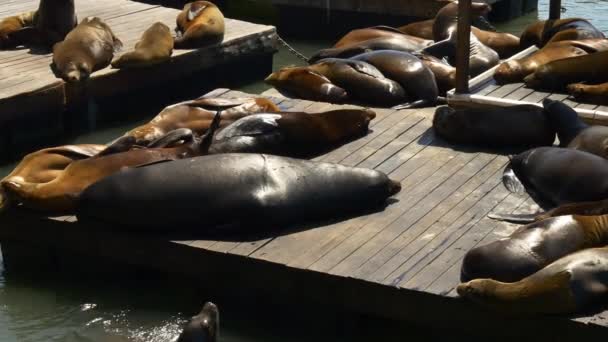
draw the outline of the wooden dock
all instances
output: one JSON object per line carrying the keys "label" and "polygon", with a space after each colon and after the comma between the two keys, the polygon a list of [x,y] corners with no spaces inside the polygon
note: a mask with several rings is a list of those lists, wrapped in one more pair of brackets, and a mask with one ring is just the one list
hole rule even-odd
{"label": "wooden dock", "polygon": [[[6,133],[25,121],[30,128],[32,121],[47,121],[40,125],[42,130],[60,126],[65,118],[63,113],[67,106],[82,102],[82,96],[98,98],[122,94],[138,89],[165,84],[205,69],[220,67],[240,61],[252,63],[252,58],[262,56],[270,62],[255,66],[263,72],[271,72],[272,55],[276,50],[276,32],[275,27],[255,24],[226,18],[225,40],[221,45],[195,50],[174,50],[171,62],[139,70],[117,70],[109,67],[93,73],[86,87],[86,94],[80,89],[67,87],[64,82],[54,76],[49,66],[52,59],[52,54],[41,54],[25,49],[0,51],[0,126]],[[161,21],[173,30],[178,10],[139,2],[124,0],[76,0],[76,10],[79,21],[90,16],[98,16],[107,22],[125,46],[117,55],[132,50],[144,31],[155,22]],[[0,18],[37,9],[40,0],[5,0],[0,3]],[[221,80],[207,80],[215,83],[214,89]],[[1,139],[7,139],[5,133]]]}
{"label": "wooden dock", "polygon": [[[518,226],[491,220],[485,216],[491,211],[508,212],[528,212],[536,207],[530,199],[509,193],[501,183],[502,171],[508,160],[506,156],[447,143],[436,136],[430,126],[434,108],[414,110],[377,109],[377,118],[371,122],[371,134],[317,158],[317,160],[377,169],[402,182],[403,189],[384,211],[337,222],[290,228],[272,236],[260,236],[235,241],[197,240],[192,237],[139,235],[110,230],[102,224],[80,225],[73,216],[56,218],[39,217],[20,210],[4,213],[0,221],[0,241],[8,271],[35,272],[39,270],[71,272],[69,266],[80,263],[95,273],[100,272],[88,258],[110,261],[123,265],[135,265],[196,278],[201,283],[228,293],[250,291],[308,300],[373,315],[412,322],[434,328],[444,328],[492,337],[552,340],[557,336],[564,340],[580,341],[608,334],[608,312],[574,318],[558,317],[507,318],[481,309],[458,298],[454,288],[458,284],[462,258],[469,249],[510,234]],[[283,109],[314,112],[344,107],[330,104],[273,97]],[[245,96],[239,92],[219,89],[209,94],[228,98]]]}

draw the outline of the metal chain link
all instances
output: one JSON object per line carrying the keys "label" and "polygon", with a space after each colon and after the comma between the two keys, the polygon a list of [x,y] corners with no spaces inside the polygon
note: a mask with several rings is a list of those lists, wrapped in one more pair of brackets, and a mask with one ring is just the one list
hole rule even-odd
{"label": "metal chain link", "polygon": [[283,46],[291,53],[308,64],[308,62],[309,58],[304,55],[300,53],[292,47],[283,39],[277,34],[277,36],[279,43]]}

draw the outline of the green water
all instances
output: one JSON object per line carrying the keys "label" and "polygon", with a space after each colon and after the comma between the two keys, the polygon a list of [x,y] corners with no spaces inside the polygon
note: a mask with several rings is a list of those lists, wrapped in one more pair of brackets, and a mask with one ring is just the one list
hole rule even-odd
{"label": "green water", "polygon": [[[29,342],[56,341],[146,341],[159,342],[172,341],[179,333],[181,324],[200,307],[205,300],[217,301],[222,311],[222,341],[240,342],[359,341],[401,341],[407,339],[427,337],[423,340],[433,340],[428,331],[406,325],[380,322],[329,311],[322,307],[287,306],[267,299],[229,297],[209,298],[212,294],[195,292],[186,284],[179,284],[169,278],[159,280],[154,278],[113,282],[83,278],[67,278],[50,276],[28,277],[4,274],[0,265],[0,342],[25,341]],[[141,106],[126,119],[101,125],[94,133],[81,134],[64,142],[83,143],[104,143],[154,116],[163,105],[177,102],[179,96],[147,106]],[[582,17],[591,19],[594,25],[608,33],[608,0],[563,0],[564,17]],[[548,0],[539,0],[540,11],[497,26],[500,30],[517,34],[530,22],[547,16]],[[310,55],[318,49],[329,46],[330,41],[291,41],[302,54]],[[283,49],[275,57],[274,68],[303,63]],[[258,93],[268,89],[261,81],[239,86],[242,91]],[[7,174],[14,166],[14,162],[0,165],[0,176]],[[192,94],[197,94],[196,84],[192,84]],[[435,339],[446,334],[436,331]]]}

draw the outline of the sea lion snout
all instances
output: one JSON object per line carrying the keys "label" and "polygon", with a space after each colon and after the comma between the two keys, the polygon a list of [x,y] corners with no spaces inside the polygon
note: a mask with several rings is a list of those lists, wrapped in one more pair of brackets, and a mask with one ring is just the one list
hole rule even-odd
{"label": "sea lion snout", "polygon": [[571,84],[567,86],[567,90],[569,94],[573,95],[575,97],[581,96],[583,92],[583,90],[585,86],[582,84]]}
{"label": "sea lion snout", "polygon": [[389,180],[389,185],[388,183],[390,197],[391,196],[395,195],[401,191],[402,187],[400,182],[398,181],[393,180]]}
{"label": "sea lion snout", "polygon": [[207,302],[199,314],[193,317],[187,324],[176,342],[216,342],[219,334],[219,311],[215,303]]}
{"label": "sea lion snout", "polygon": [[516,81],[520,79],[526,75],[521,75],[521,66],[517,61],[511,60],[500,64],[496,70],[494,75],[494,79],[500,84],[502,84]]}

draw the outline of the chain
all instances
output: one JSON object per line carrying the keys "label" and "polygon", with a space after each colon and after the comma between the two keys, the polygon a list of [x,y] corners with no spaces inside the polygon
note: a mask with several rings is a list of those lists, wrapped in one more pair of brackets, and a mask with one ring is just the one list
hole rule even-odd
{"label": "chain", "polygon": [[297,51],[292,47],[284,40],[277,34],[277,36],[279,43],[283,46],[291,53],[308,64],[308,60],[310,60],[305,56]]}

